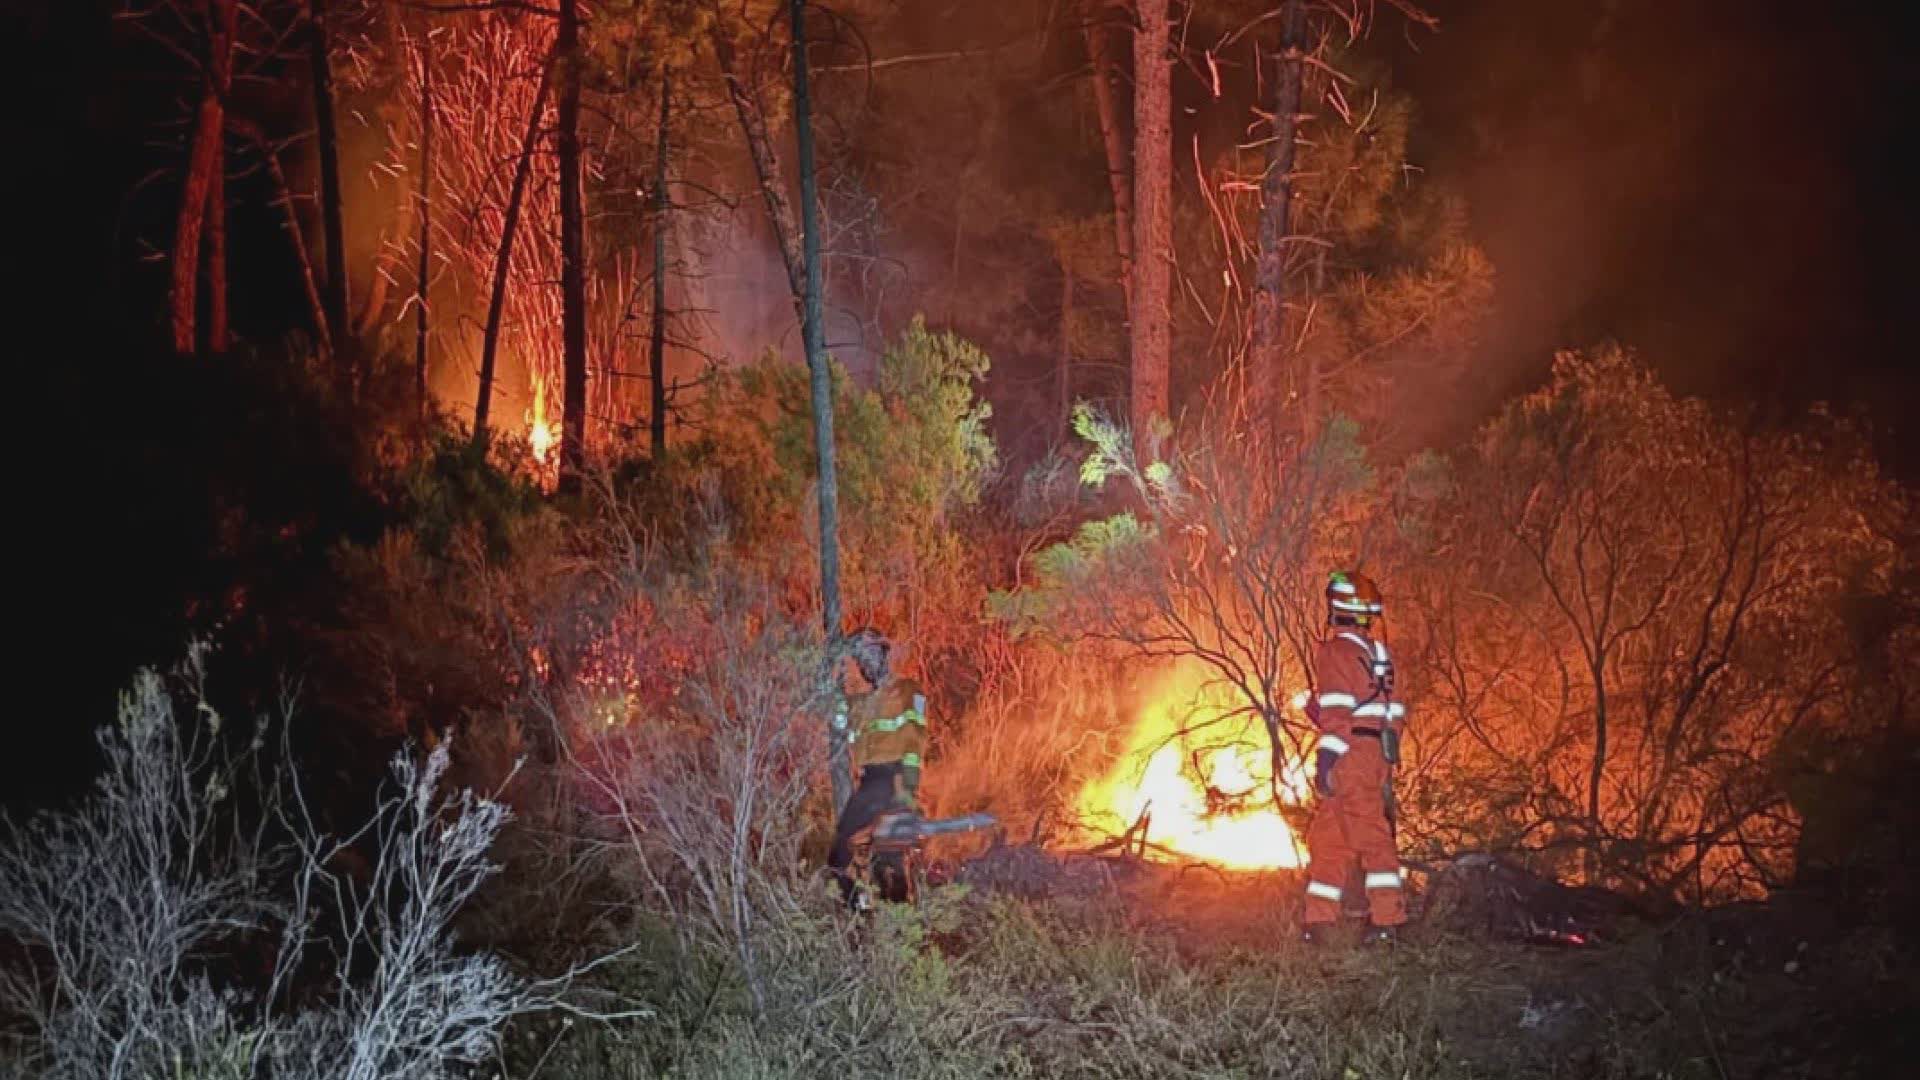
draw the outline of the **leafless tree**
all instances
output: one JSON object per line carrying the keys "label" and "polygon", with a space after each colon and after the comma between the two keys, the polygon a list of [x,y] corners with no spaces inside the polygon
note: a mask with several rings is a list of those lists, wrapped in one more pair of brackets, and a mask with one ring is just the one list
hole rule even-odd
{"label": "leafless tree", "polygon": [[219,718],[210,711],[179,724],[162,677],[142,672],[120,703],[118,722],[98,735],[105,768],[90,798],[73,812],[45,814],[8,829],[0,849],[0,939],[16,943],[24,962],[0,968],[0,1010],[25,1020],[29,1041],[16,1049],[18,1061],[49,1077],[147,1077],[171,1073],[179,1064],[214,1075],[251,1056],[250,1029],[233,1000],[214,989],[200,962],[222,940],[272,930],[284,910],[267,893],[277,860],[260,830],[238,825],[230,799],[241,772],[219,752]]}
{"label": "leafless tree", "polygon": [[[0,824],[0,940],[13,946],[0,970],[0,1010],[25,1022],[25,1039],[0,1051],[0,1062],[54,1078],[252,1077],[442,1078],[485,1058],[506,1022],[522,1013],[559,1009],[598,1015],[572,987],[592,963],[545,982],[530,981],[497,957],[464,949],[454,936],[453,920],[495,868],[487,856],[509,813],[493,799],[441,790],[450,755],[444,743],[421,763],[404,752],[393,761],[393,785],[358,831],[332,836],[313,817],[283,740],[273,758],[263,724],[238,754],[202,689],[203,653],[195,651],[184,670],[193,716],[179,717],[162,676],[143,671],[121,703],[118,723],[99,735],[105,769],[90,798],[71,811],[45,813],[21,825]],[[264,948],[272,953],[271,971],[256,978],[234,959]],[[309,994],[322,971],[325,990]]]}
{"label": "leafless tree", "polygon": [[559,0],[555,50],[559,81],[556,140],[559,187],[560,266],[563,386],[563,416],[559,474],[561,490],[577,493],[582,485],[586,459],[586,429],[588,385],[585,221],[581,144],[581,68],[587,61],[580,45],[580,0]]}
{"label": "leafless tree", "polygon": [[478,394],[476,402],[473,438],[477,444],[487,440],[489,414],[494,390],[495,367],[519,218],[521,214],[556,60],[550,57],[543,64],[539,84],[526,120],[526,133],[520,147],[499,233],[482,348]]}
{"label": "leafless tree", "polygon": [[666,621],[665,637],[694,644],[674,706],[661,714],[632,716],[601,710],[575,755],[585,801],[600,808],[596,831],[602,848],[636,884],[636,902],[669,919],[690,944],[721,948],[735,959],[757,1013],[765,1014],[768,975],[764,926],[798,911],[808,874],[799,856],[808,829],[806,805],[815,795],[826,730],[816,719],[827,698],[816,638],[783,615],[767,587],[717,571],[650,587],[647,605]]}
{"label": "leafless tree", "polygon": [[1284,762],[1301,760],[1311,740],[1310,728],[1288,699],[1312,679],[1311,660],[1325,619],[1322,595],[1326,566],[1365,558],[1362,492],[1368,477],[1348,428],[1336,425],[1314,442],[1222,416],[1217,426],[1196,428],[1196,444],[1171,463],[1138,464],[1127,432],[1082,409],[1076,423],[1093,447],[1082,477],[1100,481],[1122,479],[1132,488],[1140,511],[1083,526],[1079,539],[1043,553],[1036,562],[1041,582],[1033,614],[1075,636],[1107,641],[1149,658],[1197,660],[1230,693],[1236,708],[1203,716],[1183,736],[1211,727],[1234,731],[1255,718],[1267,729],[1277,783]]}
{"label": "leafless tree", "polygon": [[1841,596],[1883,589],[1894,555],[1866,508],[1897,504],[1865,465],[1837,446],[1831,460],[1796,438],[1733,429],[1697,402],[1672,397],[1627,356],[1561,357],[1553,385],[1515,406],[1487,429],[1459,476],[1459,518],[1442,529],[1444,580],[1420,573],[1426,655],[1411,668],[1429,683],[1417,754],[1447,753],[1446,775],[1413,762],[1438,802],[1459,801],[1452,838],[1550,858],[1592,880],[1664,898],[1695,900],[1740,895],[1784,880],[1796,828],[1775,770],[1779,748],[1840,728],[1858,658],[1838,611]]}

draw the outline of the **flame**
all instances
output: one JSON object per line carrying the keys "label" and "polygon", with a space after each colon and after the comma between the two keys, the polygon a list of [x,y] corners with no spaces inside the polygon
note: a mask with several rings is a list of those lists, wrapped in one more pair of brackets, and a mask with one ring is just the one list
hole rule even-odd
{"label": "flame", "polygon": [[535,462],[542,467],[547,466],[554,446],[558,440],[558,427],[548,416],[546,379],[535,377],[533,381],[533,403],[526,417],[529,425],[529,442]]}
{"label": "flame", "polygon": [[[1170,853],[1241,871],[1305,866],[1307,851],[1275,804],[1272,788],[1269,744],[1263,726],[1250,717],[1234,717],[1219,695],[1204,692],[1204,679],[1191,672],[1175,672],[1156,688],[1139,712],[1125,750],[1107,773],[1082,790],[1078,808],[1091,825],[1116,835],[1148,813],[1147,840],[1163,855]],[[1279,784],[1281,802],[1290,806],[1304,803],[1310,781],[1303,761],[1286,763]]]}

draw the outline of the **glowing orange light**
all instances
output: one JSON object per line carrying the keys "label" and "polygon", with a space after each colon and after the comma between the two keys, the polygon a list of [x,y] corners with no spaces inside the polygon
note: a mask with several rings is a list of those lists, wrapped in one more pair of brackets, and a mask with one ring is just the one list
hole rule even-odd
{"label": "glowing orange light", "polygon": [[[1088,785],[1079,798],[1079,810],[1094,827],[1118,834],[1149,813],[1148,841],[1160,850],[1234,869],[1295,868],[1306,864],[1306,850],[1275,804],[1270,778],[1270,753],[1264,728],[1252,718],[1230,718],[1231,707],[1200,692],[1203,680],[1192,672],[1177,672],[1155,689],[1139,712],[1124,752],[1105,776]],[[1308,778],[1304,763],[1295,761],[1284,766],[1279,785],[1281,801],[1298,806],[1306,797]]]}
{"label": "glowing orange light", "polygon": [[526,417],[529,425],[529,443],[536,463],[543,467],[549,464],[549,459],[552,449],[558,440],[558,427],[549,419],[547,401],[546,380],[536,377],[533,381],[533,403]]}

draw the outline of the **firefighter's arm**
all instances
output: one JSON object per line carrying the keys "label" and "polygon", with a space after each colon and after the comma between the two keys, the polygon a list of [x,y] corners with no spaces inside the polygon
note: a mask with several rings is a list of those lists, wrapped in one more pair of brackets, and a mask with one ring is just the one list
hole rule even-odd
{"label": "firefighter's arm", "polygon": [[[1322,720],[1323,714],[1321,696],[1315,688],[1309,688],[1304,708],[1305,714],[1320,732],[1319,744],[1316,749],[1313,783],[1315,791],[1324,797],[1333,795],[1332,769],[1338,761],[1340,750],[1333,749],[1337,745],[1344,749],[1337,739],[1330,740]],[[1278,743],[1275,739],[1276,775],[1278,768]]]}
{"label": "firefighter's arm", "polygon": [[1334,642],[1322,647],[1315,666],[1321,677],[1320,684],[1309,695],[1309,713],[1319,730],[1314,759],[1314,788],[1323,797],[1333,796],[1335,789],[1334,770],[1350,746],[1343,737],[1358,701],[1354,680],[1348,676],[1344,645]]}
{"label": "firefighter's arm", "polygon": [[[1348,682],[1330,677],[1310,695],[1308,712],[1319,730],[1317,752],[1331,754],[1336,758],[1348,751],[1349,745],[1342,735],[1352,718],[1352,713],[1358,702],[1353,686]],[[1323,665],[1324,671],[1331,665]]]}

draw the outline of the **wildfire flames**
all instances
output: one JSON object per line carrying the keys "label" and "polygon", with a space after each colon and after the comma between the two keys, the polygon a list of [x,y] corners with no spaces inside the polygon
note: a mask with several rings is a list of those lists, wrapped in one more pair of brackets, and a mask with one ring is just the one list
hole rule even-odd
{"label": "wildfire flames", "polygon": [[549,465],[553,448],[558,440],[558,426],[550,419],[547,398],[546,379],[535,377],[533,381],[533,403],[525,418],[529,426],[529,442],[536,464],[544,468]]}
{"label": "wildfire flames", "polygon": [[[1255,870],[1299,867],[1306,863],[1306,850],[1275,804],[1270,777],[1270,752],[1265,732],[1255,719],[1229,716],[1231,709],[1202,691],[1200,678],[1178,673],[1158,687],[1138,713],[1125,750],[1105,776],[1088,785],[1079,798],[1079,810],[1092,826],[1118,835],[1146,815],[1149,855],[1197,859],[1230,869]],[[1294,807],[1303,803],[1309,783],[1304,762],[1294,761],[1284,767],[1279,786],[1281,802]]]}

